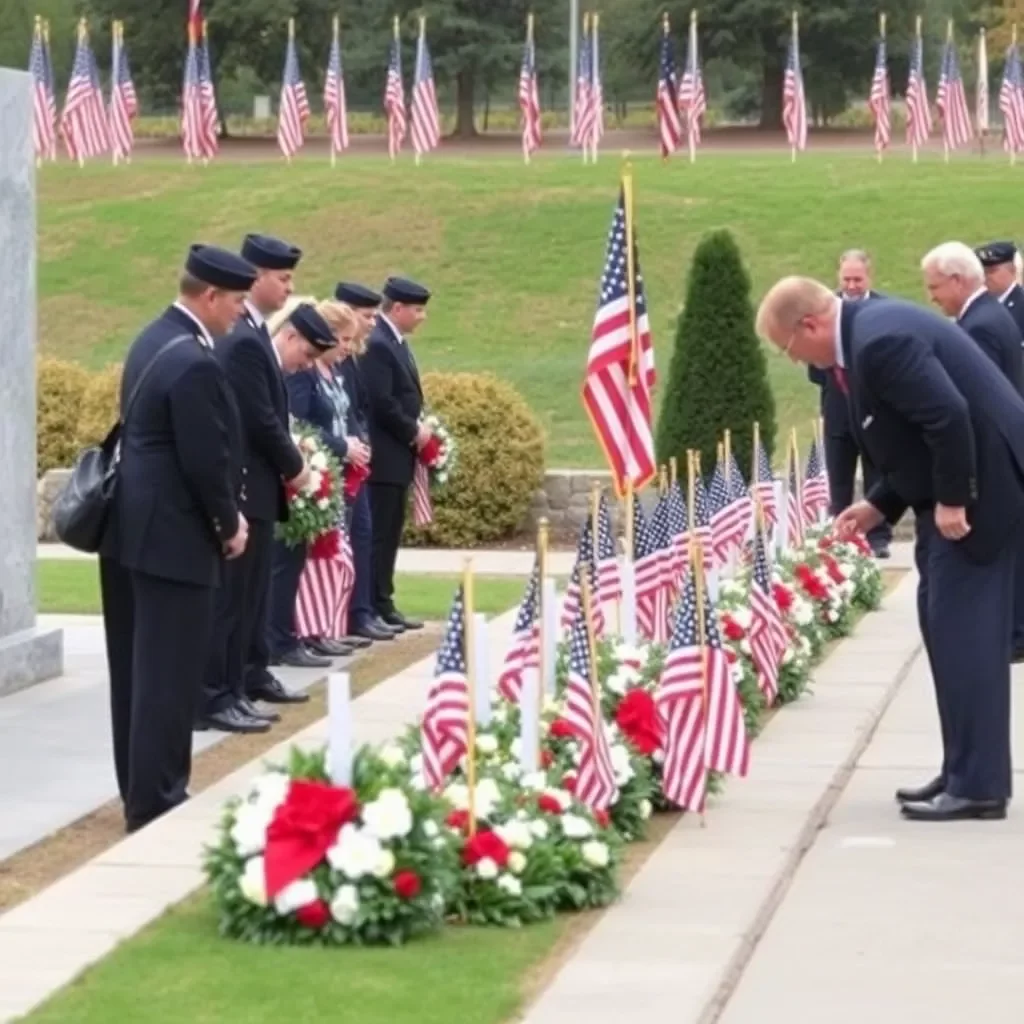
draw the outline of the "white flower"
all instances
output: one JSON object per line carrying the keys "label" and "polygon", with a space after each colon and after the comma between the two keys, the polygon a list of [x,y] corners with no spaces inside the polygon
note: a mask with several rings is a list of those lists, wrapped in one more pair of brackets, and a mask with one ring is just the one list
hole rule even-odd
{"label": "white flower", "polygon": [[510,756],[512,760],[518,761],[522,761],[522,742],[521,738],[517,736],[510,742],[509,749]]}
{"label": "white flower", "polygon": [[527,859],[525,855],[518,851],[512,851],[509,856],[508,861],[508,867],[509,871],[516,875],[520,874],[524,871],[527,864]]}
{"label": "white flower", "polygon": [[262,856],[252,858],[246,862],[243,872],[239,879],[239,888],[242,896],[249,902],[264,908],[268,903],[265,880],[265,862]]}
{"label": "white flower", "polygon": [[665,753],[663,749],[659,748],[652,753],[651,758],[654,764],[659,765],[663,764],[665,759]]}
{"label": "white flower", "polygon": [[481,879],[490,880],[497,878],[499,871],[497,863],[489,857],[485,857],[476,863],[476,873]]}
{"label": "white flower", "polygon": [[309,465],[312,470],[322,471],[327,469],[327,459],[325,454],[321,451],[318,451],[309,458]]}
{"label": "white flower", "polygon": [[333,917],[340,925],[347,926],[353,923],[359,912],[360,902],[357,888],[352,885],[344,885],[339,888],[330,904],[330,910]]}
{"label": "white flower", "polygon": [[379,751],[379,755],[384,764],[391,769],[402,766],[407,761],[403,750],[398,744],[392,743],[388,743]]}
{"label": "white flower", "polygon": [[486,734],[480,734],[477,738],[476,743],[477,751],[483,756],[488,757],[496,753],[499,746],[497,738],[492,735]]}
{"label": "white flower", "polygon": [[[497,783],[494,779],[484,778],[477,783],[474,794],[474,812],[477,818],[487,818],[491,816],[499,803],[501,798],[501,793]],[[444,795],[453,808],[460,810],[469,810],[469,791],[467,785],[460,783],[452,783],[446,789]]]}
{"label": "white flower", "polygon": [[543,709],[544,714],[553,714],[558,712],[560,708],[560,703],[551,694],[546,694],[544,698]]}
{"label": "white flower", "polygon": [[348,878],[354,881],[374,872],[381,854],[381,846],[376,837],[352,824],[348,823],[343,826],[336,842],[327,852],[327,858],[331,866]]}
{"label": "white flower", "polygon": [[496,826],[494,831],[510,848],[523,850],[528,849],[532,844],[533,838],[529,828],[523,821],[514,820],[502,825]]}
{"label": "white flower", "polygon": [[500,769],[502,774],[505,779],[511,782],[517,781],[522,773],[522,767],[517,761],[508,761],[503,764]]}
{"label": "white flower", "polygon": [[646,660],[646,652],[640,648],[625,642],[619,642],[615,648],[615,656],[621,665],[631,666],[644,664]]}
{"label": "white flower", "polygon": [[744,671],[742,663],[738,661],[730,664],[730,673],[732,681],[737,687],[741,685],[744,677]]}
{"label": "white flower", "polygon": [[269,771],[253,780],[250,798],[261,804],[275,808],[285,800],[291,785],[290,777],[281,771]]}
{"label": "white flower", "polygon": [[247,804],[239,805],[235,820],[230,831],[230,837],[237,849],[238,854],[245,859],[263,851],[266,844],[266,834],[275,813],[275,808],[261,803]]}
{"label": "white flower", "polygon": [[393,853],[386,848],[382,848],[372,872],[375,877],[381,879],[389,877],[395,869],[395,858]]}
{"label": "white flower", "polygon": [[274,904],[275,910],[281,915],[287,915],[318,900],[316,885],[311,878],[297,879],[288,885],[275,897]]}
{"label": "white flower", "polygon": [[751,653],[751,646],[747,637],[744,637],[740,642],[740,651],[745,655],[749,656]]}
{"label": "white flower", "polygon": [[322,483],[323,474],[321,472],[313,470],[310,474],[308,482],[304,489],[306,493],[311,494],[317,493]]}
{"label": "white flower", "polygon": [[423,755],[418,753],[410,757],[408,766],[411,774],[422,774],[423,770]]}
{"label": "white flower", "polygon": [[381,791],[377,798],[363,808],[362,815],[365,831],[382,841],[405,837],[413,828],[413,815],[407,799],[400,789],[388,788]]}
{"label": "white flower", "polygon": [[542,819],[536,819],[529,824],[530,830],[534,837],[540,840],[544,840],[548,838],[550,831],[548,824]]}
{"label": "white flower", "polygon": [[509,874],[502,874],[497,881],[498,887],[513,896],[520,896],[522,893],[522,884],[518,879]]}
{"label": "white flower", "polygon": [[300,497],[296,497],[293,502],[294,508],[301,511],[306,508],[306,502],[304,498]]}
{"label": "white flower", "polygon": [[616,782],[621,786],[626,785],[635,775],[631,762],[629,753],[625,746],[616,744],[610,747],[611,763],[615,774]]}
{"label": "white flower", "polygon": [[793,660],[795,656],[793,648],[791,646],[787,645],[782,658],[781,665],[789,665]]}
{"label": "white flower", "polygon": [[559,788],[548,788],[544,790],[544,794],[553,798],[558,802],[560,807],[563,812],[567,810],[571,805],[573,801],[573,797],[567,790]]}
{"label": "white flower", "polygon": [[580,839],[587,838],[593,834],[593,829],[590,823],[582,817],[574,814],[565,814],[560,818],[563,831],[567,838]]}
{"label": "white flower", "polygon": [[592,866],[602,868],[608,866],[610,854],[608,846],[604,842],[593,840],[582,844],[581,849],[581,853],[585,861]]}
{"label": "white flower", "polygon": [[643,820],[650,818],[652,811],[652,804],[650,800],[645,799],[640,802],[639,809],[640,815]]}
{"label": "white flower", "polygon": [[799,597],[794,597],[791,611],[795,622],[800,626],[805,626],[809,624],[813,621],[813,612],[810,603]]}
{"label": "white flower", "polygon": [[736,608],[730,614],[734,621],[746,631],[749,627],[752,619],[752,615],[749,608],[744,605]]}
{"label": "white flower", "polygon": [[329,507],[330,501],[326,498],[321,498],[316,502],[317,508],[321,510],[325,510]]}
{"label": "white flower", "polygon": [[538,772],[528,773],[523,775],[520,781],[522,788],[533,791],[538,791],[544,789],[547,784],[547,776],[545,772],[539,771]]}
{"label": "white flower", "polygon": [[619,695],[624,694],[629,687],[631,680],[635,675],[629,667],[624,666],[619,668],[616,672],[609,676],[605,682],[606,688],[613,693]]}
{"label": "white flower", "polygon": [[423,824],[423,832],[425,837],[429,839],[436,838],[440,833],[438,825],[432,820],[426,819]]}

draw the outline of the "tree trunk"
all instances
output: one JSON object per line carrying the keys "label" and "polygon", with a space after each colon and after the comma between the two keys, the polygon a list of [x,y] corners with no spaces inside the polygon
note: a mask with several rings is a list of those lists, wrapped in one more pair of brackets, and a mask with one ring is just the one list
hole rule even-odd
{"label": "tree trunk", "polygon": [[459,72],[456,79],[456,99],[457,107],[456,122],[453,135],[462,138],[470,138],[477,134],[474,122],[474,97],[475,79],[473,71],[468,69]]}
{"label": "tree trunk", "polygon": [[782,128],[782,103],[783,69],[778,65],[776,55],[765,55],[762,64],[762,81],[761,114],[759,128],[763,130],[778,130]]}
{"label": "tree trunk", "polygon": [[485,96],[483,118],[482,128],[484,133],[488,132],[489,124],[490,102],[490,92],[489,88],[485,90]]}

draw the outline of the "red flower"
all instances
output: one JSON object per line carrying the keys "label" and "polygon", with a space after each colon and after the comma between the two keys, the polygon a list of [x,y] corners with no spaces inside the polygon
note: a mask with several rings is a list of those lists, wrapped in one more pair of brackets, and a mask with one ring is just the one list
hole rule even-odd
{"label": "red flower", "polygon": [[400,899],[407,900],[414,899],[420,892],[422,887],[421,878],[412,870],[403,870],[395,874],[393,881],[393,887],[396,894]]}
{"label": "red flower", "polygon": [[419,452],[419,459],[427,468],[432,468],[437,462],[443,450],[441,440],[432,435],[427,442]]}
{"label": "red flower", "polygon": [[607,829],[610,825],[611,822],[609,813],[605,810],[599,810],[594,811],[594,816],[597,823],[602,829]]}
{"label": "red flower", "polygon": [[577,779],[576,774],[568,773],[562,778],[561,788],[565,789],[568,793],[574,794],[576,789]]}
{"label": "red flower", "polygon": [[333,478],[331,472],[326,470],[321,472],[320,483],[315,495],[316,500],[330,498],[333,492]]}
{"label": "red flower", "polygon": [[346,464],[344,471],[344,486],[345,496],[350,500],[354,500],[358,494],[363,483],[369,475],[369,467],[352,464]]}
{"label": "red flower", "polygon": [[805,564],[797,565],[795,574],[801,587],[813,600],[819,601],[828,600],[828,590],[810,567]]}
{"label": "red flower", "polygon": [[746,632],[741,625],[737,622],[729,615],[725,614],[722,618],[722,624],[723,632],[726,638],[733,641],[737,641],[741,640],[746,636]]}
{"label": "red flower", "polygon": [[569,722],[562,718],[557,718],[551,724],[549,731],[550,735],[554,738],[569,738],[575,736],[575,731]]}
{"label": "red flower", "polygon": [[561,805],[557,799],[549,794],[541,794],[537,799],[538,810],[544,813],[551,814],[560,815],[562,811]]}
{"label": "red flower", "polygon": [[465,865],[471,866],[488,857],[503,869],[507,864],[510,852],[509,848],[501,838],[490,830],[482,830],[467,841],[463,849],[462,858]]}
{"label": "red flower", "polygon": [[554,763],[554,754],[548,748],[541,751],[540,757],[541,767],[547,769]]}
{"label": "red flower", "polygon": [[825,564],[828,574],[832,581],[838,584],[845,582],[846,578],[835,558],[828,554],[823,554],[822,558]]}
{"label": "red flower", "polygon": [[734,664],[738,659],[738,654],[734,650],[730,649],[725,649],[725,652],[727,660],[730,664]]}
{"label": "red flower", "polygon": [[318,900],[300,908],[296,912],[296,918],[301,925],[312,930],[321,930],[330,919],[330,911],[328,905],[322,900]]}
{"label": "red flower", "polygon": [[447,816],[445,820],[447,825],[452,829],[463,832],[468,832],[469,820],[469,814],[468,810],[453,810]]}
{"label": "red flower", "polygon": [[781,612],[785,613],[789,611],[792,606],[794,598],[793,592],[787,587],[780,583],[776,583],[772,585],[773,595],[777,606]]}
{"label": "red flower", "polygon": [[648,757],[662,746],[663,738],[662,723],[653,697],[643,689],[632,689],[624,696],[616,712],[616,723],[637,750]]}
{"label": "red flower", "polygon": [[312,560],[332,560],[338,557],[340,549],[340,531],[335,528],[317,537],[308,547],[308,558]]}
{"label": "red flower", "polygon": [[272,899],[288,885],[316,867],[336,840],[341,826],[356,819],[359,813],[359,805],[353,790],[319,782],[292,780],[286,799],[278,808],[268,829],[265,856],[265,879],[268,898]]}

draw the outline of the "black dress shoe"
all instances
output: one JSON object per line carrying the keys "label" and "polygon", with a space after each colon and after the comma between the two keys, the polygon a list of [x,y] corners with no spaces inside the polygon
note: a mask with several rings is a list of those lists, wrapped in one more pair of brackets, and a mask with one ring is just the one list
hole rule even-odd
{"label": "black dress shoe", "polygon": [[1015,648],[1012,655],[1011,663],[1018,664],[1024,662],[1024,648]]}
{"label": "black dress shoe", "polygon": [[880,545],[873,549],[874,557],[880,559],[889,559],[891,556],[889,545]]}
{"label": "black dress shoe", "polygon": [[281,718],[280,714],[272,710],[259,708],[256,704],[246,697],[242,697],[236,702],[236,706],[246,715],[251,718],[258,721],[265,721],[269,723],[274,723],[279,722]]}
{"label": "black dress shoe", "polygon": [[945,781],[940,775],[919,788],[902,787],[896,791],[896,800],[900,803],[918,803],[931,801],[945,791]]}
{"label": "black dress shoe", "polygon": [[365,640],[371,643],[375,641],[388,641],[393,640],[396,634],[395,631],[386,626],[381,622],[378,626],[377,622],[369,621],[353,628],[352,633],[353,638],[361,640]]}
{"label": "black dress shoe", "polygon": [[269,731],[270,725],[268,721],[255,719],[244,713],[240,706],[233,705],[218,711],[202,716],[201,723],[203,727],[230,733],[246,734],[263,733]]}
{"label": "black dress shoe", "polygon": [[361,636],[347,635],[340,641],[353,650],[363,650],[369,648],[372,644],[372,638]]}
{"label": "black dress shoe", "polygon": [[325,638],[312,638],[304,641],[304,646],[313,654],[330,658],[345,657],[351,656],[353,652],[351,647],[336,640]]}
{"label": "black dress shoe", "polygon": [[331,658],[318,656],[314,654],[304,646],[301,645],[280,656],[279,665],[301,668],[328,668],[331,664]]}
{"label": "black dress shoe", "polygon": [[396,610],[387,615],[382,616],[386,624],[393,627],[399,627],[403,630],[418,630],[423,628],[423,623],[406,617]]}
{"label": "black dress shoe", "polygon": [[940,822],[964,820],[1004,820],[1007,812],[1007,802],[1003,800],[991,800],[979,801],[956,797],[944,792],[940,794],[930,801],[903,804],[901,809],[904,817],[910,820]]}
{"label": "black dress shoe", "polygon": [[250,690],[247,696],[250,701],[260,701],[273,704],[292,704],[305,703],[310,699],[307,693],[288,690],[276,677],[269,676],[257,687]]}

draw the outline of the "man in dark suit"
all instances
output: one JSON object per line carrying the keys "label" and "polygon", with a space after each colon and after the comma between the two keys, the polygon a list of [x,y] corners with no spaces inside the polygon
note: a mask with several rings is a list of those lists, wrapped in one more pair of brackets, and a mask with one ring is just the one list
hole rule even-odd
{"label": "man in dark suit", "polygon": [[127,353],[121,384],[122,428],[116,497],[100,553],[100,577],[110,682],[115,766],[128,831],[136,830],[186,800],[191,766],[191,731],[212,636],[214,602],[225,559],[237,559],[245,550],[249,528],[237,502],[242,480],[242,432],[231,389],[213,353],[214,338],[232,329],[256,271],[238,255],[208,246],[191,247],[175,303],[142,331]]}
{"label": "man in dark suit", "polygon": [[883,518],[895,523],[908,508],[915,510],[920,625],[935,684],[944,755],[940,774],[925,786],[896,792],[905,817],[916,820],[994,819],[1004,817],[1011,792],[1010,719],[1010,644],[1015,566],[1024,516],[1024,402],[1000,371],[958,327],[911,303],[887,299],[865,304],[842,303],[821,284],[806,278],[785,278],[769,291],[758,312],[758,331],[792,358],[832,371],[849,396],[854,427],[883,476],[865,499],[841,513],[835,526],[840,534],[869,529]]}
{"label": "man in dark suit", "polygon": [[402,615],[394,604],[394,572],[405,520],[408,490],[412,482],[417,453],[427,443],[431,434],[420,421],[423,408],[423,397],[418,369],[407,339],[426,318],[426,306],[431,294],[422,285],[394,276],[385,283],[383,302],[361,363],[370,409],[371,472],[369,484],[373,534],[373,578],[375,611],[386,624],[403,630],[418,629],[423,625]]}
{"label": "man in dark suit", "polygon": [[984,269],[987,288],[1004,306],[1014,319],[1022,338],[1024,338],[1024,290],[1019,283],[1015,263],[1017,248],[1013,242],[992,242],[985,246],[979,247],[976,251]]}
{"label": "man in dark suit", "polygon": [[[295,631],[295,613],[298,590],[306,559],[306,545],[292,547],[277,538],[273,543],[270,596],[270,614],[267,635],[267,643],[272,663],[308,668],[329,666],[332,659],[313,654],[301,643]],[[296,306],[272,338],[272,347],[285,374],[311,368],[319,355],[337,345],[332,329],[312,304],[304,303]]]}
{"label": "man in dark suit", "polygon": [[[348,633],[353,637],[374,641],[391,641],[400,631],[388,625],[378,616],[373,604],[372,519],[368,487],[363,485],[351,505],[349,527],[355,565],[355,579],[349,610]],[[361,356],[353,355],[341,363],[338,370],[349,398],[349,431],[368,443],[370,439],[369,404],[360,364]],[[367,337],[374,327],[382,296],[366,286],[353,282],[339,282],[335,290],[335,298],[351,307],[364,326],[360,341]]]}
{"label": "man in dark suit", "polygon": [[[866,454],[858,448],[854,432],[851,425],[846,397],[835,384],[830,375],[813,366],[808,366],[808,379],[820,387],[820,409],[824,430],[825,457],[830,489],[830,514],[837,515],[853,502],[858,459],[861,465],[864,493],[868,492],[877,479],[875,468]],[[871,287],[872,264],[869,255],[862,250],[854,249],[844,252],[840,258],[838,270],[839,286],[836,294],[847,301],[864,301],[884,297]],[[868,540],[877,558],[889,558],[892,529],[888,523],[882,523],[869,533]]]}

